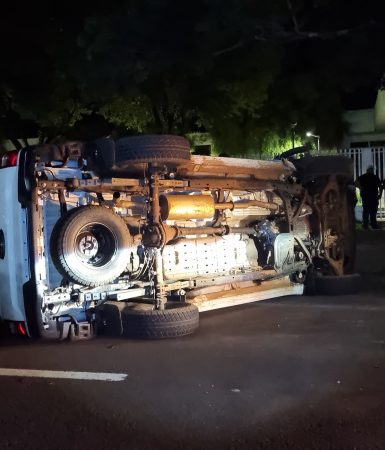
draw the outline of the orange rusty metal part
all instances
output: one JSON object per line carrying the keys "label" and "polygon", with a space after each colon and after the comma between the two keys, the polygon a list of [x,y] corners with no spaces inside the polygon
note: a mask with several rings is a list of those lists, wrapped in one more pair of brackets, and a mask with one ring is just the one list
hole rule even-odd
{"label": "orange rusty metal part", "polygon": [[118,199],[114,201],[114,205],[118,208],[129,208],[138,207],[142,208],[146,206],[146,204],[142,202],[135,202],[130,200]]}
{"label": "orange rusty metal part", "polygon": [[347,203],[342,201],[343,195],[335,176],[331,176],[321,193],[316,200],[318,209],[321,217],[321,230],[325,251],[325,257],[337,275],[343,275],[344,271],[344,247],[343,242],[344,236],[344,232],[347,228]]}
{"label": "orange rusty metal part", "polygon": [[190,177],[192,178],[205,176],[218,177],[240,177],[250,175],[259,180],[281,180],[293,173],[293,169],[286,165],[281,161],[272,161],[232,158],[214,157],[208,156],[192,155],[191,160],[184,162],[178,166],[177,171],[179,175]]}
{"label": "orange rusty metal part", "polygon": [[248,200],[250,201],[240,202],[231,202],[219,203],[215,204],[215,209],[219,210],[230,209],[230,210],[237,209],[246,209],[250,207],[254,206],[271,210],[275,211],[279,209],[279,205],[275,203],[256,200]]}
{"label": "orange rusty metal part", "polygon": [[162,195],[160,198],[160,207],[162,220],[172,220],[195,219],[209,219],[213,217],[215,211],[214,198],[210,195]]}
{"label": "orange rusty metal part", "polygon": [[256,200],[250,200],[243,202],[235,202],[215,203],[213,197],[210,195],[167,195],[169,194],[160,196],[160,207],[162,220],[208,219],[213,217],[216,210],[223,210],[228,209],[232,210],[237,209],[246,209],[250,207],[255,206],[275,211],[279,210],[279,206],[275,203]]}

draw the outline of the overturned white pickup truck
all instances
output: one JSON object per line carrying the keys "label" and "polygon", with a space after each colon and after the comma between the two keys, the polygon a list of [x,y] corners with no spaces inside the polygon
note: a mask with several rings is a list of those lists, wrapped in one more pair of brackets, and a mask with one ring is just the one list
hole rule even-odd
{"label": "overturned white pickup truck", "polygon": [[194,332],[198,326],[199,312],[273,297],[303,293],[304,287],[337,293],[353,288],[354,251],[353,199],[349,197],[349,184],[353,176],[350,160],[342,157],[308,157],[264,161],[191,155],[188,142],[179,136],[137,136],[114,140],[107,138],[84,144],[71,143],[61,146],[39,146],[5,154],[0,168],[0,319],[9,323],[13,330],[26,335],[58,339],[72,338],[79,339],[105,333],[144,338],[160,338],[180,336]]}

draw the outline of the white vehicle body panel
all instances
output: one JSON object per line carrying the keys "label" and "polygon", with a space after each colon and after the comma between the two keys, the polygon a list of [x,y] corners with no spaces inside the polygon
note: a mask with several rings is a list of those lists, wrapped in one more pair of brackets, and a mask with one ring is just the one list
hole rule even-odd
{"label": "white vehicle body panel", "polygon": [[5,168],[0,170],[0,229],[3,230],[5,245],[5,255],[4,259],[0,259],[0,315],[1,320],[20,321],[25,321],[25,315],[23,297],[23,284],[28,281],[30,277],[29,270],[29,262],[27,240],[27,212],[18,201],[18,167]]}

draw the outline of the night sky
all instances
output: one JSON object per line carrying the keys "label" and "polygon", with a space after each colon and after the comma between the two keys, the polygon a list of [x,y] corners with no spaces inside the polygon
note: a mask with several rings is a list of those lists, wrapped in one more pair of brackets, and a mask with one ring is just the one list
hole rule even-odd
{"label": "night sky", "polygon": [[59,11],[56,5],[40,6],[33,3],[22,7],[17,4],[6,5],[0,18],[1,53],[0,88],[0,135],[4,138],[38,133],[50,140],[56,136],[95,137],[112,132],[116,134],[167,133],[185,134],[192,131],[209,131],[223,147],[262,146],[268,135],[286,136],[290,122],[296,121],[303,130],[310,127],[323,133],[325,143],[337,143],[344,131],[342,110],[372,107],[385,69],[385,29],[382,11],[383,1],[312,0],[273,0],[268,3],[242,0],[201,0],[193,2],[180,2],[169,0],[130,1],[96,2],[92,6],[64,4]]}

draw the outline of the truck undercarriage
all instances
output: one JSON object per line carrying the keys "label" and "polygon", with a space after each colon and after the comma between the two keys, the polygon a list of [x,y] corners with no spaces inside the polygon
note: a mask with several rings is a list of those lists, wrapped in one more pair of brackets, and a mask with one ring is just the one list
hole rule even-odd
{"label": "truck undercarriage", "polygon": [[[29,208],[33,253],[32,262],[36,288],[37,310],[35,328],[37,334],[59,338],[81,338],[105,332],[137,337],[172,337],[191,333],[198,327],[198,312],[283,295],[302,294],[304,285],[313,274],[341,276],[351,272],[354,259],[351,206],[348,189],[351,174],[348,159],[333,171],[330,166],[324,171],[318,163],[316,171],[311,165],[288,160],[267,161],[191,156],[187,144],[179,137],[142,136],[122,139],[115,143],[111,140],[101,140],[77,152],[69,150],[58,166],[44,148],[35,148]],[[105,163],[114,151],[113,162]]]}

